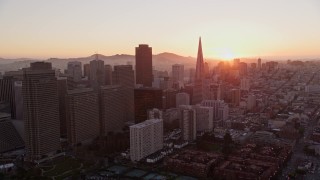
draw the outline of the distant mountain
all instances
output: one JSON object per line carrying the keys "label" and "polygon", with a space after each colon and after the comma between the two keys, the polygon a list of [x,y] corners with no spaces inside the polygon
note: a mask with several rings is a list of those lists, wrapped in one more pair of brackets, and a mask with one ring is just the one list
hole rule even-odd
{"label": "distant mountain", "polygon": [[[135,65],[135,56],[126,54],[118,54],[110,56],[106,56],[101,54],[94,54],[88,57],[68,58],[50,58],[44,61],[52,62],[53,67],[63,70],[66,69],[68,62],[73,61],[79,61],[83,64],[88,63],[92,60],[96,59],[96,56],[98,56],[98,59],[103,60],[106,64],[115,65],[130,64]],[[172,64],[184,64],[186,69],[195,66],[195,58],[191,57],[186,57],[171,53],[166,52],[154,55],[153,56],[153,66],[158,70],[171,70]],[[40,60],[33,60],[28,58],[10,59],[6,59],[0,58],[0,72],[17,70],[25,67],[29,67],[30,62],[38,61]]]}
{"label": "distant mountain", "polygon": [[18,61],[25,61],[32,60],[34,59],[28,58],[24,58],[10,59],[0,58],[0,65],[5,64],[7,64]]}
{"label": "distant mountain", "polygon": [[172,53],[164,52],[165,53],[161,53],[157,55],[153,55],[153,59],[156,61],[166,62],[170,63],[174,62],[179,63],[189,63],[191,60],[191,62],[195,60],[195,58],[190,57],[186,57],[178,55]]}

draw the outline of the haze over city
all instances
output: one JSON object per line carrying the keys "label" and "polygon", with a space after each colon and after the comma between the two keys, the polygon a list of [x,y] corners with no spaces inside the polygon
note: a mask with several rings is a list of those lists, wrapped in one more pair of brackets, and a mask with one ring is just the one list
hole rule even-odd
{"label": "haze over city", "polygon": [[258,0],[224,1],[220,0],[130,1],[93,0],[89,1],[63,0],[48,1],[32,0],[28,1],[0,0],[0,173],[0,180],[42,179],[47,180],[142,180],[286,180],[297,179],[315,180],[320,178],[320,3],[316,0],[270,0],[266,1]]}
{"label": "haze over city", "polygon": [[195,57],[196,51],[194,44],[200,35],[203,39],[205,58],[214,58],[228,60],[238,57],[288,57],[295,58],[320,56],[320,37],[318,33],[320,29],[320,2],[316,0],[285,0],[281,1],[273,0],[266,1],[260,0],[229,1],[211,0],[195,1],[191,0],[183,1],[146,1],[142,0],[134,1],[127,0],[113,1],[104,1],[100,0],[84,1],[75,0],[65,1],[61,0],[53,1],[32,0],[28,1],[10,0],[0,0],[1,39],[0,50],[0,58],[27,58],[46,59],[52,57],[64,58],[88,56],[97,52],[104,55],[125,54],[134,54],[133,48],[136,44],[143,43],[151,44],[154,48],[153,54],[165,52],[170,52],[185,56]]}

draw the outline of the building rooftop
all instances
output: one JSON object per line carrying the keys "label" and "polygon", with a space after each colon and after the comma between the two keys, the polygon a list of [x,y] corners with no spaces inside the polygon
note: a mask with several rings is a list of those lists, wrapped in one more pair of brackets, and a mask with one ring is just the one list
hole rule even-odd
{"label": "building rooftop", "polygon": [[101,89],[110,89],[123,87],[120,85],[104,85],[106,86],[101,86]]}
{"label": "building rooftop", "polygon": [[69,95],[72,94],[82,93],[94,91],[93,90],[92,88],[78,88],[80,89],[68,90],[68,93]]}
{"label": "building rooftop", "polygon": [[130,126],[130,128],[142,128],[147,126],[153,124],[164,121],[161,119],[150,119],[148,120],[147,120],[143,122]]}

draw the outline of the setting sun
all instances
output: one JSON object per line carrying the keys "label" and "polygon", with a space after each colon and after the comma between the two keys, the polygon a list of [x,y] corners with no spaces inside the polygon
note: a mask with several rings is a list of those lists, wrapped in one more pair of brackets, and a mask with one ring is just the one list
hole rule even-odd
{"label": "setting sun", "polygon": [[229,48],[217,48],[215,49],[214,49],[209,52],[205,52],[205,54],[208,54],[208,57],[211,57],[219,59],[225,61],[230,61],[235,58],[237,57],[233,51]]}

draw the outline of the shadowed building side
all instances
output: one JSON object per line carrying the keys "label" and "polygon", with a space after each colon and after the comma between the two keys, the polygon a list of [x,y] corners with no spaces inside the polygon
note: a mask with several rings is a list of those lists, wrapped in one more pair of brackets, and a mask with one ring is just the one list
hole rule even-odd
{"label": "shadowed building side", "polygon": [[55,76],[55,72],[52,68],[51,63],[41,62],[31,63],[31,67],[23,70],[23,103],[24,110],[23,114],[23,118],[25,122],[25,135],[26,155],[27,159],[32,161],[40,159],[48,155],[56,153],[60,149],[60,133],[59,110],[58,89],[57,84],[57,80]]}
{"label": "shadowed building side", "polygon": [[140,43],[139,47],[136,47],[135,55],[136,61],[136,84],[141,84],[146,87],[152,87],[153,76],[152,71],[152,48],[147,45],[141,44]]}

